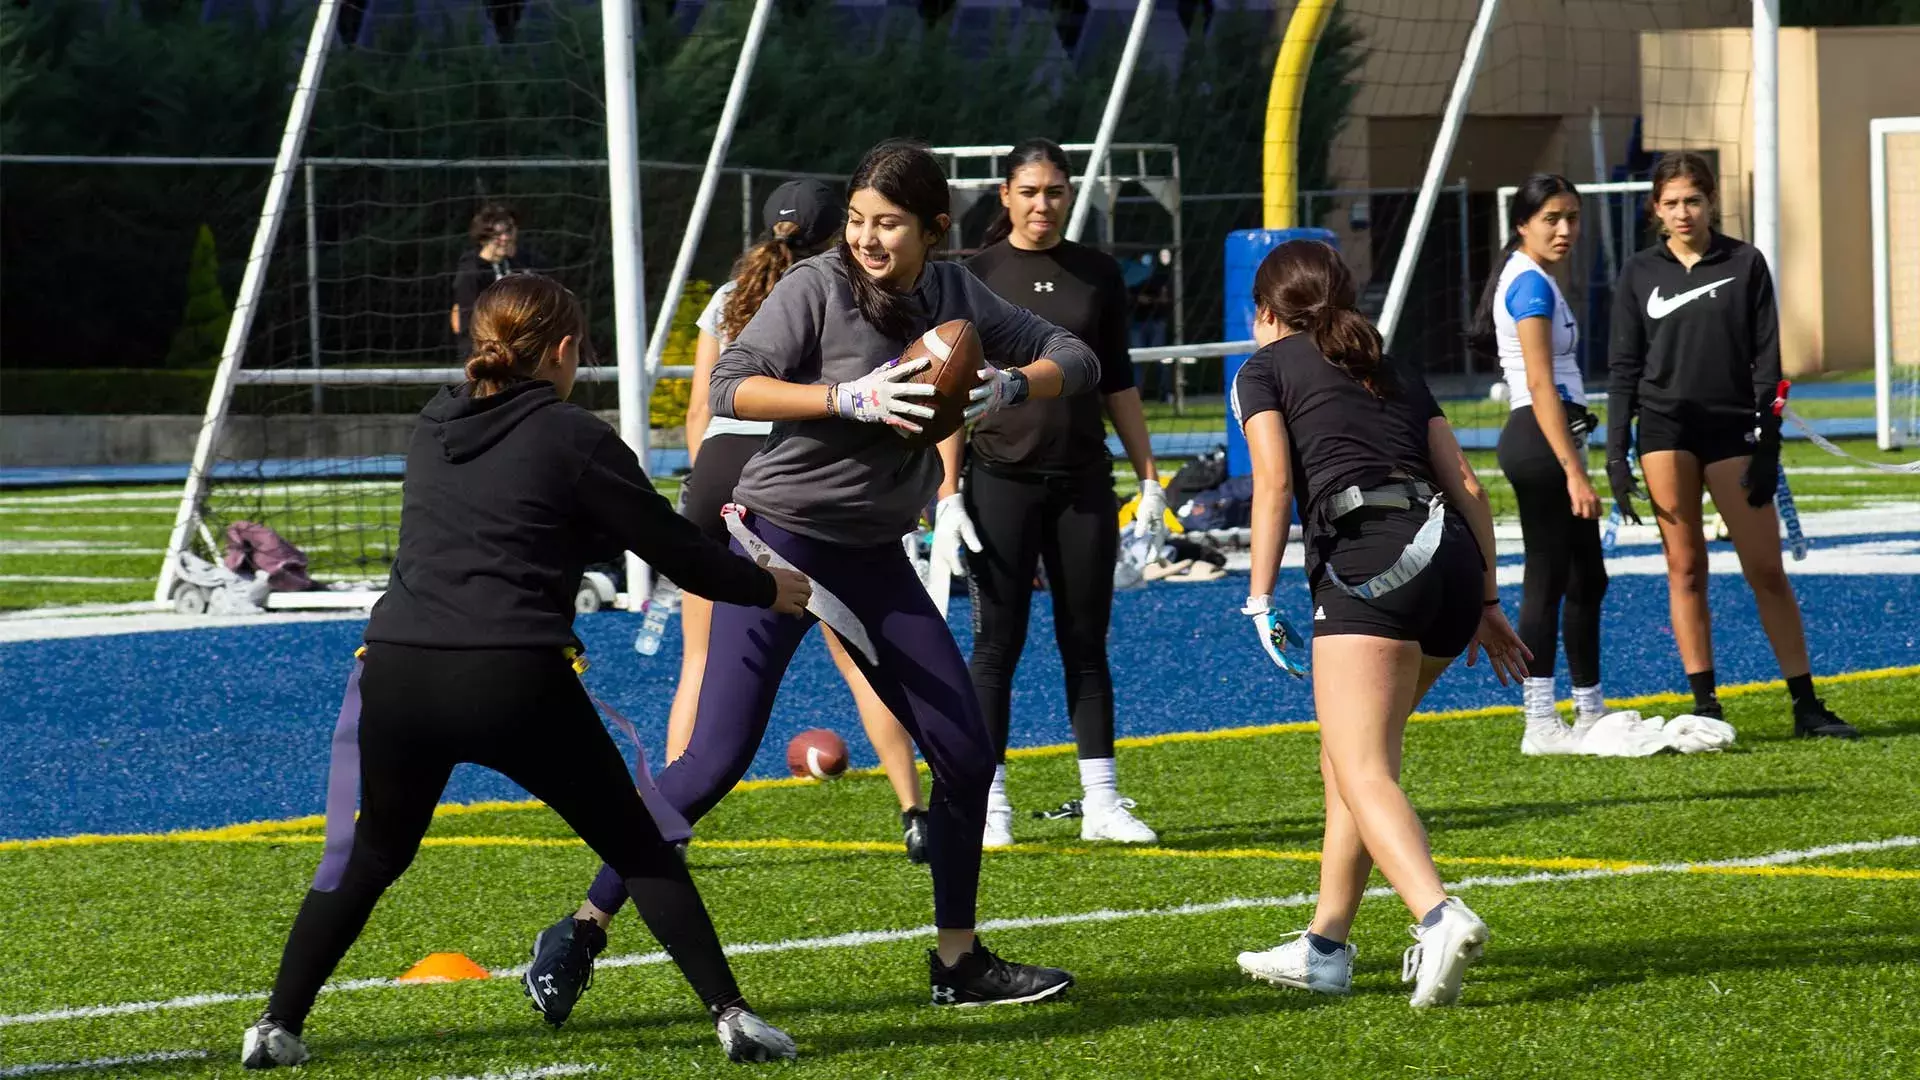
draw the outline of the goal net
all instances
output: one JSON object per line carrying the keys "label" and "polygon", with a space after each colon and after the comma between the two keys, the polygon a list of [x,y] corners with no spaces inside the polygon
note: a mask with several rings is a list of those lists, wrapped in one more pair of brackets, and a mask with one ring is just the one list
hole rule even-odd
{"label": "goal net", "polygon": [[1878,118],[1870,123],[1870,154],[1876,416],[1875,427],[1879,447],[1884,450],[1920,446],[1920,117]]}

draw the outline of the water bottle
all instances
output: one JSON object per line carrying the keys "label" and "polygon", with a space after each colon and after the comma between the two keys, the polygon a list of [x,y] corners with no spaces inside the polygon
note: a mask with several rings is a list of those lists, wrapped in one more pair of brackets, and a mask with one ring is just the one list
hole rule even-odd
{"label": "water bottle", "polygon": [[1603,553],[1611,553],[1616,546],[1619,527],[1623,521],[1619,510],[1616,505],[1610,512],[1602,532],[1601,540]]}
{"label": "water bottle", "polygon": [[647,602],[645,616],[634,642],[635,651],[644,656],[654,656],[661,648],[668,619],[677,608],[682,590],[669,579],[659,578]]}

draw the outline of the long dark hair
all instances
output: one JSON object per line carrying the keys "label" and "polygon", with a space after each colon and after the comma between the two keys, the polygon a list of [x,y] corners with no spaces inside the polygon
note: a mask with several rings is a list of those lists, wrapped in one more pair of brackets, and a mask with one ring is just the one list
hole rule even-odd
{"label": "long dark hair", "polygon": [[[868,188],[916,217],[924,231],[945,234],[937,219],[951,212],[947,178],[928,148],[917,141],[894,139],[877,144],[863,158],[849,181],[847,195]],[[854,304],[865,320],[889,338],[907,342],[919,336],[927,327],[929,316],[908,294],[890,290],[864,272],[843,233],[839,247]]]}
{"label": "long dark hair", "polygon": [[1489,271],[1469,332],[1469,343],[1484,354],[1494,354],[1497,350],[1493,311],[1497,301],[1498,284],[1508,260],[1521,243],[1521,228],[1538,214],[1549,200],[1562,194],[1573,195],[1577,199],[1580,194],[1574,184],[1563,175],[1550,173],[1535,173],[1527,178],[1513,197],[1510,219],[1510,233]]}
{"label": "long dark hair", "polygon": [[[1031,138],[1017,145],[1003,160],[1002,179],[1003,185],[1011,185],[1017,172],[1022,168],[1034,165],[1051,165],[1059,169],[1071,185],[1071,165],[1066,153],[1056,142],[1043,138]],[[1013,229],[1010,213],[1004,205],[998,216],[989,226],[981,238],[981,247],[990,246],[1008,237]]]}
{"label": "long dark hair", "polygon": [[1316,347],[1326,359],[1361,384],[1375,397],[1384,397],[1394,388],[1390,373],[1382,363],[1382,338],[1374,326],[1356,309],[1357,294],[1351,273],[1335,248],[1320,240],[1296,239],[1281,244],[1266,255],[1256,273],[1253,294],[1256,305],[1274,315],[1282,325],[1299,332],[1310,333]]}
{"label": "long dark hair", "polygon": [[1656,229],[1662,229],[1657,211],[1663,188],[1670,180],[1686,178],[1712,203],[1709,219],[1710,229],[1719,229],[1719,207],[1717,193],[1717,180],[1712,167],[1705,155],[1692,151],[1679,151],[1663,155],[1656,164],[1651,177],[1651,190],[1647,213],[1650,221]]}

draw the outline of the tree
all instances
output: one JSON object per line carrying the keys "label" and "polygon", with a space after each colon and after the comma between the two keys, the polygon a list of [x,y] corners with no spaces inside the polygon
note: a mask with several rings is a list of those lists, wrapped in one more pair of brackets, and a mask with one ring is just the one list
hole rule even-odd
{"label": "tree", "polygon": [[219,363],[231,317],[231,310],[218,278],[218,260],[213,233],[209,225],[203,224],[198,229],[188,268],[186,305],[181,325],[175,333],[164,362],[168,368],[208,367]]}

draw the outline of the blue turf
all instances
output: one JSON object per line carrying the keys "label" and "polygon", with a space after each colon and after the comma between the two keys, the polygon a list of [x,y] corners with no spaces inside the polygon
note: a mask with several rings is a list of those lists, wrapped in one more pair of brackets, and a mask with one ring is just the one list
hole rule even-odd
{"label": "blue turf", "polygon": [[[361,622],[283,624],[0,645],[0,719],[9,752],[0,757],[0,838],[201,827],[321,811],[329,737]],[[1116,596],[1112,651],[1121,735],[1138,735],[1310,718],[1309,685],[1278,675],[1237,613],[1246,591],[1244,575],[1205,585],[1161,585]],[[1913,577],[1798,577],[1817,673],[1920,663],[1920,581]],[[1667,623],[1664,578],[1635,575],[1615,578],[1607,599],[1606,689],[1617,696],[1685,687]],[[640,658],[629,646],[638,620],[623,612],[583,617],[578,627],[596,661],[587,678],[593,689],[640,724],[657,754],[677,665],[675,638],[654,658]],[[846,692],[815,636],[804,645],[789,676],[753,775],[781,775],[785,740],[804,727],[830,726],[847,736],[856,764],[872,763]],[[1040,745],[1070,741],[1048,602],[1036,604],[1028,653],[1014,688],[1015,745]],[[1777,673],[1754,619],[1751,597],[1737,576],[1717,575],[1711,584],[1718,666],[1723,684],[1773,678]],[[1455,668],[1438,685],[1423,707],[1437,709],[1517,702],[1517,691],[1501,691],[1483,671]],[[448,800],[525,797],[495,774],[463,766],[447,791]],[[1287,613],[1303,631],[1310,626],[1305,594],[1293,574],[1286,583]],[[956,596],[952,616],[963,651],[969,642],[967,599]],[[1515,587],[1505,592],[1510,614],[1519,597]]]}

